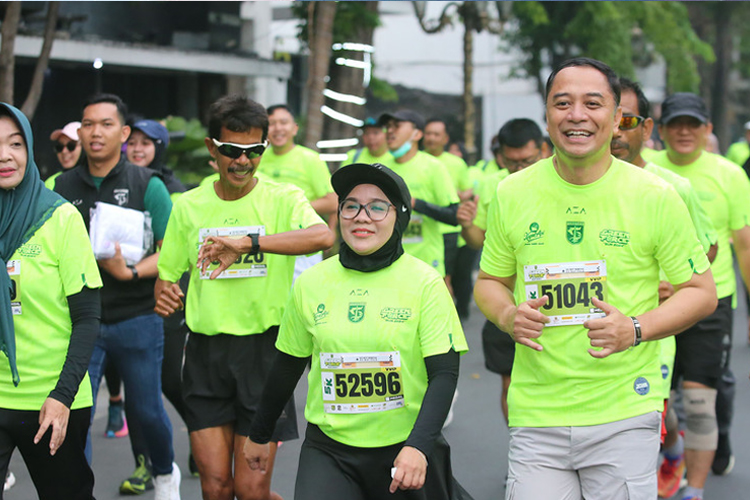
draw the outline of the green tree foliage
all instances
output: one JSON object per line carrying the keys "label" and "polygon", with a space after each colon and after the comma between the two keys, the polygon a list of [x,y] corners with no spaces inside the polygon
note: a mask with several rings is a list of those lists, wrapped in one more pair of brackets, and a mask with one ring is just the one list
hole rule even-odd
{"label": "green tree foliage", "polygon": [[651,62],[657,54],[663,58],[668,68],[668,86],[671,91],[698,91],[700,80],[697,68],[696,56],[712,63],[714,56],[712,48],[698,38],[690,24],[685,6],[681,2],[659,1],[600,2],[592,1],[545,2],[531,1],[527,2],[513,2],[511,24],[502,36],[505,45],[522,50],[523,58],[514,69],[514,76],[536,78],[539,93],[544,94],[543,72],[545,67],[553,67],[568,58],[583,55],[604,61],[622,76],[634,77],[635,66],[644,66]]}
{"label": "green tree foliage", "polygon": [[[333,42],[338,43],[349,42],[354,38],[358,28],[364,26],[375,28],[381,25],[379,14],[368,11],[364,6],[364,2],[350,1],[340,1],[337,6],[336,15],[334,22],[333,37]],[[299,18],[301,22],[298,26],[298,37],[303,43],[308,43],[308,10],[310,2],[301,1],[293,2],[291,9],[295,16]]]}
{"label": "green tree foliage", "polygon": [[208,136],[207,130],[203,127],[198,119],[187,120],[178,116],[171,116],[166,118],[165,125],[173,137],[167,148],[167,166],[172,169],[181,181],[189,186],[197,184],[204,178],[214,172],[209,163],[211,158],[203,140]]}

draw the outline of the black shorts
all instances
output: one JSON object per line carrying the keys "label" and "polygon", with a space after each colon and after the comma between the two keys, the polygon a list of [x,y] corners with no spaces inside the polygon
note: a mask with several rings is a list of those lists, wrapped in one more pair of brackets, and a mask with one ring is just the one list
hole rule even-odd
{"label": "black shorts", "polygon": [[450,448],[442,435],[437,438],[434,448],[428,459],[427,474],[424,487],[418,490],[397,490],[394,494],[390,494],[388,489],[392,479],[390,473],[395,459],[405,443],[375,448],[361,448],[349,446],[334,440],[329,437],[313,424],[308,424],[305,439],[301,449],[295,491],[295,500],[317,500],[330,498],[352,500],[442,500],[470,498],[453,478],[450,457]]}
{"label": "black shorts", "polygon": [[510,376],[512,371],[515,352],[515,342],[510,335],[502,331],[487,319],[482,330],[482,343],[486,368],[493,373]]}
{"label": "black shorts", "polygon": [[443,234],[444,246],[445,272],[447,276],[452,276],[455,272],[458,259],[458,239],[459,233],[455,232],[453,233],[447,233]]}
{"label": "black shorts", "polygon": [[[273,326],[263,333],[243,336],[221,334],[212,336],[189,332],[182,375],[183,384],[182,388],[186,412],[185,421],[190,432],[233,423],[235,434],[247,436],[264,387],[266,378],[277,352],[275,345],[279,326]],[[287,441],[298,437],[295,405],[293,396],[287,403],[276,425],[271,441]]]}
{"label": "black shorts", "polygon": [[676,352],[672,383],[672,388],[677,389],[680,379],[700,383],[716,389],[720,377],[729,363],[729,356],[731,349],[731,339],[733,319],[732,302],[732,296],[719,299],[717,308],[714,313],[700,321],[692,327],[676,336]]}

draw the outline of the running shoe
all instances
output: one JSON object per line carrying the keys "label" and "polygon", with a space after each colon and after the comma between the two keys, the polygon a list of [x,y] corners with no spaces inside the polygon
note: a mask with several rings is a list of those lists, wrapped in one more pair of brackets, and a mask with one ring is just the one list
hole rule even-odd
{"label": "running shoe", "polygon": [[180,492],[179,488],[181,480],[181,473],[179,468],[176,463],[173,463],[172,474],[159,475],[154,478],[155,494],[154,500],[180,500]]}
{"label": "running shoe", "polygon": [[123,413],[123,400],[115,402],[110,401],[109,405],[107,430],[106,428],[106,438],[118,438],[128,436],[128,429],[124,414]]}
{"label": "running shoe", "polygon": [[11,489],[15,484],[16,483],[16,479],[14,475],[11,471],[7,471],[6,477],[4,483],[3,491],[7,491]]}
{"label": "running shoe", "polygon": [[665,457],[658,472],[657,478],[658,482],[658,497],[668,499],[675,495],[680,488],[681,482],[686,467],[684,454],[675,459],[669,459]]}
{"label": "running shoe", "polygon": [[735,462],[735,458],[732,452],[729,440],[729,434],[720,434],[719,436],[717,448],[712,465],[712,470],[715,475],[723,476],[730,474],[733,469]]}
{"label": "running shoe", "polygon": [[148,490],[154,489],[154,482],[150,471],[147,465],[145,455],[138,455],[137,459],[138,465],[130,477],[129,477],[121,483],[119,490],[121,494],[132,495],[139,495]]}

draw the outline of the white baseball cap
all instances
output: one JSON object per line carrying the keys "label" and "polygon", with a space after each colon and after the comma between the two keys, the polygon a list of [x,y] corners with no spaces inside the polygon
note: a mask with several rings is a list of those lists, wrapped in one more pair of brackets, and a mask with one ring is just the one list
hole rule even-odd
{"label": "white baseball cap", "polygon": [[81,127],[81,123],[77,121],[74,122],[71,122],[65,125],[62,129],[58,129],[52,132],[50,139],[53,141],[57,141],[62,134],[74,141],[79,141],[78,133],[78,129]]}

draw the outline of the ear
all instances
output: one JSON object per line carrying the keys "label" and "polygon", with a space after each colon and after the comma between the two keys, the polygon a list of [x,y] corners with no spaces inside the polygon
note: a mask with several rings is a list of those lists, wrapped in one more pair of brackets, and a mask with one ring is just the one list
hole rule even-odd
{"label": "ear", "polygon": [[648,140],[651,136],[654,127],[654,123],[653,119],[649,117],[649,118],[645,119],[643,123],[642,131],[643,135],[643,140],[644,142]]}
{"label": "ear", "polygon": [[619,125],[622,118],[623,113],[622,108],[621,106],[618,106],[615,112],[614,119],[614,126],[613,130],[615,130],[619,131]]}
{"label": "ear", "polygon": [[706,125],[706,136],[708,137],[713,131],[713,126],[712,122],[708,122]]}
{"label": "ear", "polygon": [[131,133],[131,127],[127,125],[126,125],[122,127],[121,132],[121,144],[122,144],[126,143]]}
{"label": "ear", "polygon": [[413,141],[417,142],[421,140],[422,139],[424,135],[422,131],[418,129],[415,129],[415,135]]}
{"label": "ear", "polygon": [[216,158],[217,153],[217,149],[215,144],[213,142],[212,138],[208,137],[204,137],[204,142],[212,158]]}

